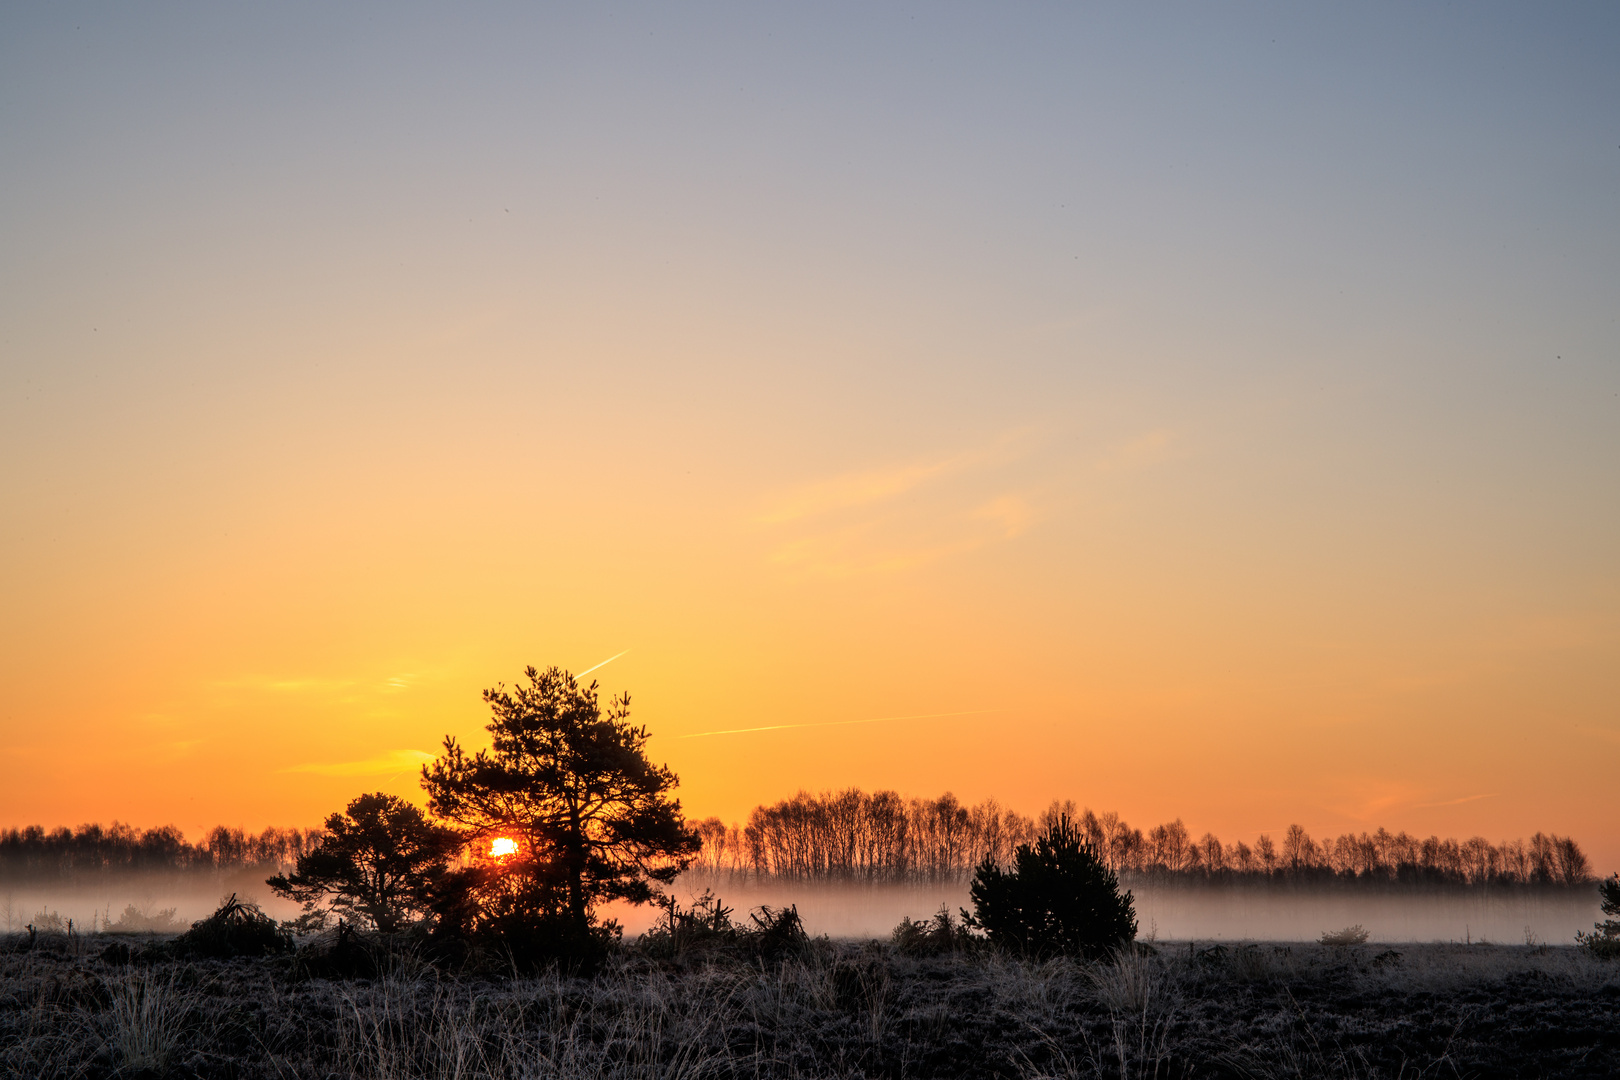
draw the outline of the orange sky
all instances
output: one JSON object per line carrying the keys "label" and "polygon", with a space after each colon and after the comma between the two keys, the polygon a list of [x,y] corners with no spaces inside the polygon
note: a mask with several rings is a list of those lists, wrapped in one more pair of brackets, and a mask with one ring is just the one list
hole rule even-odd
{"label": "orange sky", "polygon": [[419,16],[381,30],[314,10],[215,14],[175,35],[126,11],[77,31],[48,12],[0,15],[5,185],[0,253],[0,823],[311,824],[365,789],[415,794],[415,766],[447,733],[480,745],[483,688],[546,664],[598,671],[605,690],[628,690],[690,813],[734,818],[801,788],[881,787],[1038,809],[1054,796],[1237,839],[1299,823],[1318,834],[1377,827],[1501,839],[1547,830],[1576,835],[1605,872],[1620,867],[1615,764],[1620,758],[1620,398],[1614,143],[1586,102],[1613,99],[1613,21],[1383,25],[1285,18],[1275,52],[1248,19],[1178,29],[1050,11],[987,26],[959,11],[920,31],[856,9],[696,25],[653,10],[510,25]]}

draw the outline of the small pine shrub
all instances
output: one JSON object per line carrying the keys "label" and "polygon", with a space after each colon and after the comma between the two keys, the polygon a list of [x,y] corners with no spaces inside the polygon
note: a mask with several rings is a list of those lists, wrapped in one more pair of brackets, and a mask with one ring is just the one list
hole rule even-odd
{"label": "small pine shrub", "polygon": [[1034,845],[1024,844],[1015,849],[1013,869],[1005,871],[987,856],[977,869],[969,891],[976,911],[966,919],[970,926],[984,931],[992,944],[1007,950],[1037,957],[1066,955],[1097,959],[1134,940],[1137,930],[1133,894],[1120,892],[1117,875],[1106,867],[1065,814],[1047,828]]}
{"label": "small pine shrub", "polygon": [[[1576,941],[1603,959],[1620,959],[1620,919],[1610,917],[1601,923],[1595,923],[1593,933],[1576,932]],[[1603,913],[1610,916],[1620,916],[1620,874],[1616,874],[1599,884],[1600,905]]]}

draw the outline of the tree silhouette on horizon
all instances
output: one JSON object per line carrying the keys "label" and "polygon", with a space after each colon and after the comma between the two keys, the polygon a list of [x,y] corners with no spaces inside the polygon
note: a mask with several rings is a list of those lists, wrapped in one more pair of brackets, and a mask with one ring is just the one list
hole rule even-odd
{"label": "tree silhouette on horizon", "polygon": [[[583,687],[573,675],[554,666],[542,672],[530,665],[524,672],[528,684],[484,690],[483,699],[491,708],[491,747],[469,755],[453,737],[446,737],[442,755],[423,767],[422,780],[432,813],[459,826],[464,840],[473,845],[473,863],[455,880],[463,895],[446,901],[474,926],[560,921],[569,936],[582,941],[594,932],[596,905],[608,900],[646,903],[659,895],[653,885],[671,883],[700,848],[697,836],[684,822],[679,801],[670,796],[679,779],[665,766],[652,763],[646,756],[647,729],[629,724],[629,694],[600,703],[596,682]],[[494,839],[515,841],[516,851],[499,858],[489,850]]]}
{"label": "tree silhouette on horizon", "polygon": [[325,822],[326,833],[312,850],[298,857],[294,873],[276,875],[265,881],[275,893],[304,904],[305,917],[322,916],[316,906],[327,899],[332,910],[368,924],[385,933],[395,932],[428,909],[432,892],[461,840],[454,832],[430,822],[417,807],[396,796],[377,792],[358,796],[343,811],[330,815]]}

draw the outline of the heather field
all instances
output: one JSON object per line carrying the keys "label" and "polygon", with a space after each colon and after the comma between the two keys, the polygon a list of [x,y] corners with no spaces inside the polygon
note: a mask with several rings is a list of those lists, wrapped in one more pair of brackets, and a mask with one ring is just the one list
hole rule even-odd
{"label": "heather field", "polygon": [[925,935],[899,942],[808,940],[774,953],[728,945],[623,945],[593,977],[520,973],[493,955],[429,964],[415,948],[308,941],[293,955],[257,959],[178,961],[163,938],[10,936],[0,954],[0,1071],[7,1077],[359,1078],[906,1077],[1605,1077],[1620,1074],[1620,965],[1571,946],[1165,943],[1106,962],[1027,962],[972,948],[936,952]]}

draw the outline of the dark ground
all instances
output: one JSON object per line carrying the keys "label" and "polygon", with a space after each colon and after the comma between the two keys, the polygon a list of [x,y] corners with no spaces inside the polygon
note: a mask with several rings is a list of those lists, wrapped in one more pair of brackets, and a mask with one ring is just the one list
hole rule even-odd
{"label": "dark ground", "polygon": [[444,973],[405,953],[385,957],[383,974],[367,978],[318,977],[299,959],[127,963],[101,958],[108,939],[41,938],[30,951],[19,937],[0,945],[0,1077],[454,1078],[635,1077],[1620,1077],[1620,966],[1571,947],[1427,945],[1330,947],[1161,945],[1158,954],[1096,965],[1067,961],[1034,964],[984,954],[902,955],[889,945],[819,942],[783,960],[714,953],[656,961],[626,949],[595,978]]}

